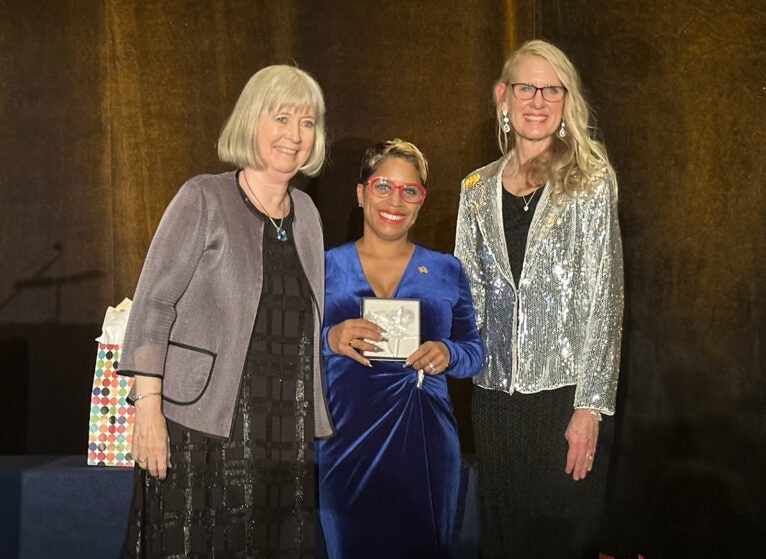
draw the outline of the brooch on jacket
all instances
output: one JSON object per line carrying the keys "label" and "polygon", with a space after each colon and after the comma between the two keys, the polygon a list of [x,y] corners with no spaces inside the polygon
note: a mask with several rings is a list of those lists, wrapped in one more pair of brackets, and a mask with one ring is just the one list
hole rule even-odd
{"label": "brooch on jacket", "polygon": [[464,179],[464,188],[469,188],[473,187],[476,183],[478,183],[480,179],[480,175],[477,173],[473,173]]}

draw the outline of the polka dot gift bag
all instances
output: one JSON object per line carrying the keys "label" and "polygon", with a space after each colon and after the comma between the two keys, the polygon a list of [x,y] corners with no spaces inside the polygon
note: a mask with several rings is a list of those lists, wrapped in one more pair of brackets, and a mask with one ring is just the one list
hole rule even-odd
{"label": "polka dot gift bag", "polygon": [[134,467],[134,463],[130,452],[135,409],[126,401],[133,382],[132,378],[119,375],[117,371],[120,357],[120,350],[132,303],[130,299],[125,298],[117,307],[107,307],[101,336],[95,339],[98,343],[94,377],[90,401],[90,415],[87,465]]}

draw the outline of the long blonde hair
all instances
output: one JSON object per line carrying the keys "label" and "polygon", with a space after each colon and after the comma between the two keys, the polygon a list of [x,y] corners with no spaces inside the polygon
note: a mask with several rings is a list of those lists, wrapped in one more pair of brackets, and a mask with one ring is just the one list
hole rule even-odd
{"label": "long blonde hair", "polygon": [[[524,43],[506,60],[498,83],[505,84],[506,95],[512,95],[510,84],[514,82],[514,73],[521,61],[533,55],[549,62],[567,92],[563,100],[563,120],[566,126],[566,135],[563,139],[556,133],[549,147],[542,153],[525,164],[526,181],[536,186],[550,180],[553,197],[570,196],[589,191],[599,179],[607,178],[615,181],[614,171],[608,159],[605,146],[590,135],[594,131],[590,124],[590,109],[583,95],[579,74],[569,59],[560,49],[542,40],[533,40]],[[497,134],[500,151],[505,154],[515,147],[514,132],[506,133],[502,131],[502,100],[496,100]]]}

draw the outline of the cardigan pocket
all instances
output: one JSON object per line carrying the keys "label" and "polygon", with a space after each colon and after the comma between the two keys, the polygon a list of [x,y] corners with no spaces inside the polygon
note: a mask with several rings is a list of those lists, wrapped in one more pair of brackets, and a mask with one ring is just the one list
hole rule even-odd
{"label": "cardigan pocket", "polygon": [[163,398],[177,404],[187,405],[194,403],[202,397],[210,381],[215,363],[217,354],[205,349],[169,341],[163,383]]}

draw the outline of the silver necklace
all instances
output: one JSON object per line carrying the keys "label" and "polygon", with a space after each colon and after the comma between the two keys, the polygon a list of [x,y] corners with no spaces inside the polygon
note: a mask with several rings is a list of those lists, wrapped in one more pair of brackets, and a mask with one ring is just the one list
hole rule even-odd
{"label": "silver necklace", "polygon": [[529,205],[534,197],[537,191],[536,189],[531,195],[527,201],[526,197],[522,196],[522,199],[524,203],[524,211],[527,212],[529,211]]}
{"label": "silver necklace", "polygon": [[[276,230],[276,237],[279,241],[284,242],[288,240],[287,232],[283,228],[284,214],[281,219],[280,217],[279,226],[269,214],[264,206],[256,196],[253,189],[249,184],[245,171],[243,170],[242,174],[245,180],[246,185],[255,202],[262,208],[263,212],[267,217]],[[282,206],[287,196],[286,193],[281,204]]]}

